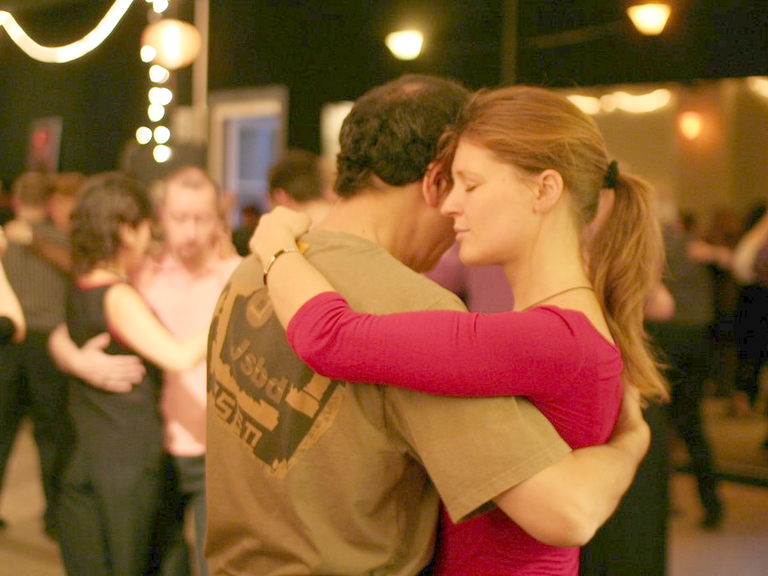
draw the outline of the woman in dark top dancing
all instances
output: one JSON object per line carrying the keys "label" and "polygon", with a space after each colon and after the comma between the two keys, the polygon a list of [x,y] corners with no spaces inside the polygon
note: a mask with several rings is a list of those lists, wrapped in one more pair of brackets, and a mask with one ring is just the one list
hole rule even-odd
{"label": "woman in dark top dancing", "polygon": [[149,563],[152,532],[160,501],[163,476],[162,426],[158,404],[161,382],[158,369],[181,370],[191,367],[204,357],[207,336],[203,333],[183,343],[178,342],[161,323],[127,280],[129,271],[144,257],[150,244],[152,207],[144,186],[120,173],[112,172],[94,176],[86,182],[72,217],[72,252],[76,283],[68,295],[66,321],[72,340],[79,346],[99,334],[107,331],[113,336],[107,352],[113,354],[139,354],[148,366],[144,379],[127,392],[117,393],[94,387],[79,379],[71,378],[69,408],[76,436],[75,449],[66,466],[63,482],[60,511],[60,543],[67,573],[73,576],[86,574],[138,576],[145,574]]}

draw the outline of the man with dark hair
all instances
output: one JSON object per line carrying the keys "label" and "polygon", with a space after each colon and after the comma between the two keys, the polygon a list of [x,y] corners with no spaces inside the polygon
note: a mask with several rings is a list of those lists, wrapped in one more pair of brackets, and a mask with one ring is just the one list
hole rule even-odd
{"label": "man with dark hair", "polygon": [[[300,149],[289,149],[270,167],[268,179],[268,196],[271,206],[283,206],[308,214],[314,223],[320,221],[326,214],[335,198],[330,178],[323,159],[311,152]],[[248,243],[258,220],[257,216],[252,222],[242,223],[241,227],[233,232],[233,241],[239,254],[243,256],[249,254]]]}
{"label": "man with dark hair", "polygon": [[[569,458],[569,449],[546,420],[528,401],[513,398],[467,399],[438,397],[395,388],[359,385],[331,380],[313,373],[289,348],[262,280],[265,266],[252,254],[237,268],[217,304],[209,339],[207,478],[209,517],[206,551],[212,574],[232,576],[251,574],[419,574],[432,559],[440,497],[462,518],[482,511],[503,493],[547,468]],[[306,237],[308,258],[358,310],[378,313],[422,309],[464,309],[459,299],[418,273],[430,269],[452,241],[452,222],[438,212],[444,186],[433,160],[441,131],[454,119],[470,94],[454,81],[437,77],[408,75],[375,89],[360,98],[343,124],[336,188],[342,199]],[[590,460],[590,469],[615,485],[628,486],[645,445],[641,440],[612,452],[612,464]],[[626,457],[615,457],[626,448]]]}
{"label": "man with dark hair", "polygon": [[269,199],[272,206],[283,206],[309,214],[313,222],[318,222],[324,217],[335,197],[329,177],[324,167],[322,158],[308,151],[299,149],[289,149],[269,170]]}

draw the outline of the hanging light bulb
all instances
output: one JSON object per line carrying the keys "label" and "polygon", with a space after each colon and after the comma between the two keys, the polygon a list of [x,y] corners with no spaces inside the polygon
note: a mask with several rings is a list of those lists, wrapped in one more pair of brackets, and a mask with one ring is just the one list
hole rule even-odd
{"label": "hanging light bulb", "polygon": [[646,3],[628,6],[627,13],[637,30],[645,35],[656,35],[661,34],[665,27],[671,13],[671,7],[665,3]]}
{"label": "hanging light bulb", "polygon": [[396,58],[403,60],[412,60],[419,57],[423,43],[423,34],[417,30],[396,31],[386,36],[385,40],[385,44]]}

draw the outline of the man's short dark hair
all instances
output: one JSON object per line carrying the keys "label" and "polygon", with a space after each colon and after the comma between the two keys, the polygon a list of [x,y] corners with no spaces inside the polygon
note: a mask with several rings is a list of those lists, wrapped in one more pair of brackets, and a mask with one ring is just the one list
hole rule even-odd
{"label": "man's short dark hair", "polygon": [[278,189],[282,189],[297,202],[301,203],[321,198],[324,190],[324,180],[320,164],[320,157],[308,151],[299,149],[290,149],[272,166],[269,172],[269,192],[271,196]]}
{"label": "man's short dark hair", "polygon": [[340,151],[337,161],[336,191],[340,196],[351,197],[372,185],[374,176],[391,186],[402,186],[419,180],[424,176],[430,163],[435,159],[438,140],[445,129],[455,119],[471,94],[467,89],[452,79],[434,76],[408,74],[371,90],[358,99],[343,123],[340,135]]}

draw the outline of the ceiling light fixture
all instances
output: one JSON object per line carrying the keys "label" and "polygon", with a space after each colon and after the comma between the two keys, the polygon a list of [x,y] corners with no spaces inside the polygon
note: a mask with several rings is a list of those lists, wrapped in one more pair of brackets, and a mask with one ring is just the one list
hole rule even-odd
{"label": "ceiling light fixture", "polygon": [[417,58],[420,54],[423,43],[423,34],[416,30],[406,30],[404,31],[399,31],[388,34],[385,39],[385,44],[395,57],[401,60],[412,60]]}
{"label": "ceiling light fixture", "polygon": [[645,3],[629,6],[626,11],[629,17],[638,31],[645,35],[659,35],[664,29],[671,13],[671,7],[665,3]]}

